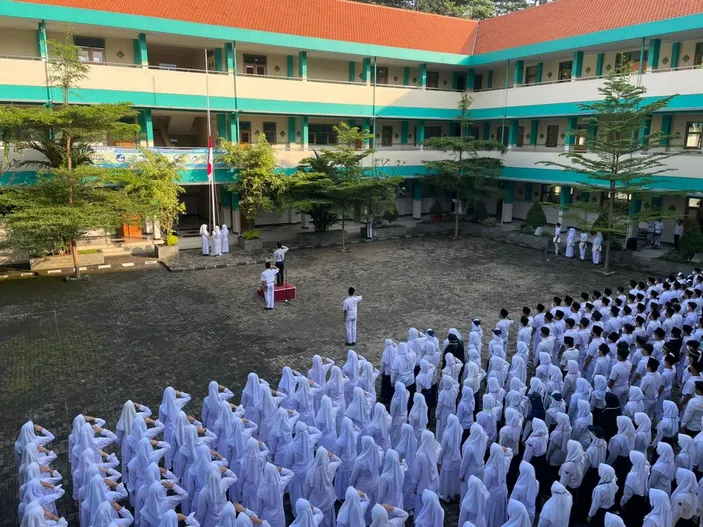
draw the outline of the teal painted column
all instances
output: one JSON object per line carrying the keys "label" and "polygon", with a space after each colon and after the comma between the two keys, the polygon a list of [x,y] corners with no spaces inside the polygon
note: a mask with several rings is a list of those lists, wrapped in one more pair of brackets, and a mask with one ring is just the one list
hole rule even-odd
{"label": "teal painted column", "polygon": [[538,84],[542,82],[543,74],[543,62],[538,62],[536,68],[536,83],[539,83]]}
{"label": "teal painted column", "polygon": [[535,146],[537,145],[537,141],[538,131],[539,121],[537,120],[532,120],[531,122],[530,133],[530,144],[531,146]]}
{"label": "teal painted column", "polygon": [[668,147],[670,140],[669,136],[671,135],[673,116],[670,114],[666,114],[662,116],[661,132],[660,145],[662,147]]}
{"label": "teal painted column", "polygon": [[140,33],[137,40],[136,49],[139,54],[139,62],[136,62],[136,55],[135,58],[135,62],[143,67],[148,67],[148,58],[147,41],[145,33]]}
{"label": "teal painted column", "polygon": [[519,85],[523,84],[524,78],[524,61],[520,60],[515,62],[513,76],[513,85]]}
{"label": "teal painted column", "polygon": [[418,120],[416,124],[416,142],[418,146],[422,146],[423,141],[424,143],[425,135],[425,124],[424,120]]}
{"label": "teal painted column", "polygon": [[408,143],[409,127],[409,122],[407,121],[402,121],[401,124],[401,145],[407,145]]}
{"label": "teal painted column", "polygon": [[349,119],[347,122],[350,128],[355,128],[356,126],[356,121],[353,119]]}
{"label": "teal painted column", "polygon": [[488,72],[487,81],[487,88],[490,89],[493,87],[493,70],[489,70]]}
{"label": "teal painted column", "polygon": [[659,65],[660,50],[661,44],[661,39],[652,39],[649,41],[648,60],[647,70],[650,71],[658,69]]}
{"label": "teal painted column", "polygon": [[578,119],[575,117],[569,117],[567,121],[567,132],[565,144],[565,150],[567,151],[571,150],[571,148],[575,143],[576,137],[573,135],[571,135],[571,132],[577,129],[578,123]]}
{"label": "teal painted column", "polygon": [[505,83],[504,88],[507,89],[510,87],[510,82],[509,84],[510,78],[509,74],[510,64],[510,60],[507,60],[506,62],[505,79]]}
{"label": "teal painted column", "polygon": [[154,147],[154,132],[153,125],[152,114],[150,109],[144,109],[140,110],[139,117],[139,123],[141,128],[142,134],[146,139],[147,147]]}
{"label": "teal painted column", "polygon": [[604,74],[603,73],[604,53],[598,53],[597,58],[596,64],[595,75],[596,77],[600,77]]}
{"label": "teal painted column", "polygon": [[641,211],[642,201],[641,199],[633,199],[630,201],[629,216],[633,216],[637,214]]}
{"label": "teal painted column", "polygon": [[504,196],[504,204],[512,204],[514,201],[515,185],[515,181],[505,181],[504,186],[505,193]]}
{"label": "teal painted column", "polygon": [[216,116],[216,122],[218,137],[218,139],[228,139],[227,115],[219,113]]}
{"label": "teal painted column", "polygon": [[[366,118],[362,120],[362,130],[366,131],[370,133],[371,133],[371,126],[370,119]],[[364,144],[364,149],[368,149],[370,145],[369,139],[365,139]]]}
{"label": "teal painted column", "polygon": [[470,67],[467,71],[466,76],[466,86],[467,90],[473,91],[475,88],[475,69]]}
{"label": "teal painted column", "polygon": [[292,55],[288,55],[287,58],[287,77],[292,78],[295,76],[294,63],[294,56]]}
{"label": "teal painted column", "polygon": [[572,75],[572,79],[581,78],[582,76],[584,51],[575,51],[573,54]]}
{"label": "teal painted column", "polygon": [[661,195],[656,197],[652,197],[651,199],[652,203],[652,207],[656,209],[661,209],[662,203],[662,199]]}
{"label": "teal painted column", "polygon": [[423,196],[422,190],[422,186],[418,180],[414,180],[413,191],[412,196],[414,200],[421,200]]}
{"label": "teal painted column", "polygon": [[300,51],[298,55],[299,55],[299,77],[306,82],[307,78],[308,69],[307,52],[305,51]]}
{"label": "teal painted column", "polygon": [[597,124],[593,123],[589,123],[587,141],[588,149],[592,149],[593,147],[593,142],[597,136]]}
{"label": "teal painted column", "polygon": [[413,219],[421,219],[422,209],[422,196],[423,198],[422,186],[419,180],[415,179],[413,182],[413,208],[412,215]]}
{"label": "teal painted column", "polygon": [[224,64],[223,57],[222,48],[215,48],[214,50],[214,54],[215,70],[219,72],[225,71],[224,70]]}
{"label": "teal painted column", "polygon": [[239,113],[230,113],[229,118],[229,137],[231,142],[235,143],[239,143]]}
{"label": "teal painted column", "polygon": [[640,55],[639,65],[638,70],[638,74],[641,75],[643,73],[644,69],[644,63],[645,43],[645,37],[641,38]]}
{"label": "teal painted column", "polygon": [[427,64],[420,64],[419,69],[419,85],[422,89],[426,89],[427,85]]}
{"label": "teal painted column", "polygon": [[229,74],[233,74],[235,71],[235,66],[234,47],[233,43],[230,42],[225,44],[225,62],[226,70]]}
{"label": "teal painted column", "polygon": [[491,122],[487,121],[483,123],[482,138],[482,140],[486,141],[490,140],[490,123]]}
{"label": "teal painted column", "polygon": [[672,50],[670,64],[671,69],[678,68],[681,43],[679,42],[674,42],[672,46]]}
{"label": "teal painted column", "polygon": [[511,119],[509,127],[509,137],[508,143],[510,149],[516,146],[518,141],[519,125],[519,120],[515,119]]}
{"label": "teal painted column", "polygon": [[356,64],[354,61],[350,61],[349,64],[349,82],[356,82],[356,72],[355,70]]}
{"label": "teal painted column", "polygon": [[410,68],[408,67],[404,67],[403,70],[403,85],[406,86],[410,86]]}
{"label": "teal painted column", "polygon": [[646,119],[642,126],[639,130],[638,136],[638,140],[641,145],[647,146],[649,142],[649,136],[651,132],[651,119]]}
{"label": "teal painted column", "polygon": [[504,192],[503,197],[503,204],[501,213],[502,217],[497,219],[503,223],[511,223],[513,218],[513,207],[515,188],[515,183],[512,181],[505,181],[503,184],[503,188]]}
{"label": "teal painted column", "polygon": [[301,116],[301,144],[303,149],[307,151],[309,144],[309,121],[308,116]]}
{"label": "teal painted column", "polygon": [[47,39],[45,22],[41,21],[38,25],[37,33],[38,55],[42,60],[46,60],[48,51],[47,44]]}
{"label": "teal painted column", "polygon": [[568,210],[571,199],[571,186],[562,186],[561,188],[559,208],[558,211],[558,222],[563,224],[564,211]]}
{"label": "teal painted column", "polygon": [[371,132],[370,147],[374,149],[375,149],[377,145],[376,132],[377,125],[376,120],[377,119],[374,118],[370,119],[370,134]]}
{"label": "teal painted column", "polygon": [[288,117],[288,139],[289,149],[292,150],[296,142],[296,118],[291,116],[292,117]]}
{"label": "teal painted column", "polygon": [[367,84],[369,84],[371,80],[371,59],[369,58],[364,58],[362,64],[362,73],[363,77],[362,80]]}
{"label": "teal painted column", "polygon": [[526,183],[525,184],[525,201],[530,202],[532,201],[532,196],[534,191],[533,184],[534,183],[528,182]]}
{"label": "teal painted column", "polygon": [[457,91],[459,73],[454,71],[453,73],[452,71],[452,90]]}

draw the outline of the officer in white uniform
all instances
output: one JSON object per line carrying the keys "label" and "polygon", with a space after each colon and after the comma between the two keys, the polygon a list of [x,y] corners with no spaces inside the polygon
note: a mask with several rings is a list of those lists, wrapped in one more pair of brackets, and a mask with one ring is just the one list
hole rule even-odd
{"label": "officer in white uniform", "polygon": [[274,280],[279,271],[276,267],[272,268],[270,262],[266,262],[265,266],[266,268],[261,274],[261,287],[264,292],[264,296],[266,304],[265,310],[272,310],[275,304],[274,297]]}
{"label": "officer in white uniform", "polygon": [[277,242],[277,249],[273,252],[274,258],[274,262],[279,271],[276,278],[277,282],[279,286],[283,285],[284,275],[284,267],[285,253],[290,249],[279,242]]}
{"label": "officer in white uniform", "polygon": [[362,296],[356,295],[354,287],[350,287],[348,291],[349,296],[345,300],[343,304],[346,332],[346,341],[345,345],[350,346],[356,345],[357,319],[357,309],[358,303],[362,300]]}

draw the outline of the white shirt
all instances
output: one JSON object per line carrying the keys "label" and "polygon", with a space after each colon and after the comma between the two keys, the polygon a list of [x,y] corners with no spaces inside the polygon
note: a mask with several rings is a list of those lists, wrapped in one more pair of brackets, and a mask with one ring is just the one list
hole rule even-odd
{"label": "white shirt", "polygon": [[629,361],[618,361],[612,366],[609,380],[614,381],[612,391],[620,390],[621,391],[626,391],[628,387],[630,374],[632,366]]}
{"label": "white shirt", "polygon": [[282,246],[282,247],[275,250],[273,254],[274,256],[274,261],[277,263],[283,262],[285,258],[285,254],[289,249],[288,247],[284,246]]}
{"label": "white shirt", "polygon": [[701,419],[703,416],[703,396],[695,395],[687,404],[681,423],[681,427],[689,429],[693,431],[701,431]]}
{"label": "white shirt", "polygon": [[347,319],[355,319],[357,316],[357,307],[358,303],[362,300],[362,296],[354,295],[355,296],[350,296],[345,299],[343,305],[343,309],[346,313]]}
{"label": "white shirt", "polygon": [[271,284],[275,281],[275,277],[278,272],[278,268],[271,268],[264,270],[261,274],[261,281],[268,285]]}
{"label": "white shirt", "polygon": [[682,235],[684,231],[684,229],[683,224],[678,224],[678,222],[675,226],[674,230],[674,234],[677,235]]}

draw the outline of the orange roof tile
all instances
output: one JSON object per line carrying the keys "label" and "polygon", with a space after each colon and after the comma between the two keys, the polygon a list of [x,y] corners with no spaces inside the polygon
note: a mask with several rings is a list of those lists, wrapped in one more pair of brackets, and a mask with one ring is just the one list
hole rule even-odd
{"label": "orange roof tile", "polygon": [[133,0],[23,0],[31,3],[112,12],[263,31],[360,43],[457,54],[470,54],[473,43],[473,36],[478,23],[474,21],[440,16],[343,0],[151,0],[142,2]]}
{"label": "orange roof tile", "polygon": [[480,22],[478,38],[474,54],[484,53],[555,40],[638,24],[699,13],[703,13],[703,0],[558,0],[552,3]]}

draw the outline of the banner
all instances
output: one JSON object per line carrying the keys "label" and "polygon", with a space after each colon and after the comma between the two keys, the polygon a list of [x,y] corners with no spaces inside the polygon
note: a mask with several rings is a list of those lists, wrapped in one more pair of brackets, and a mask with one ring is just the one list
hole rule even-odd
{"label": "banner", "polygon": [[[93,162],[97,166],[116,168],[127,168],[131,165],[143,159],[141,152],[137,149],[131,148],[109,147],[94,147],[94,152],[92,156]],[[206,169],[208,165],[208,147],[202,148],[181,149],[169,148],[150,148],[149,150],[160,154],[172,161],[177,162],[182,165],[184,169],[195,169],[199,168]],[[214,168],[225,168],[224,164],[218,161],[218,151],[214,149]]]}

